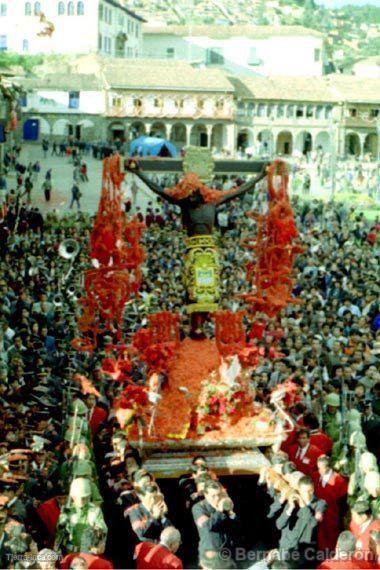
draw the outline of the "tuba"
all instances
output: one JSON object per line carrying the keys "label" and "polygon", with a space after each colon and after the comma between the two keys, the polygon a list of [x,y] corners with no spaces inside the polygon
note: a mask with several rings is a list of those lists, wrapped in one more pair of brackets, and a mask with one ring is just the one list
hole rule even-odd
{"label": "tuba", "polygon": [[72,239],[65,239],[59,246],[58,250],[58,254],[63,258],[71,261],[76,258],[79,252],[80,248],[78,242]]}
{"label": "tuba", "polygon": [[58,252],[59,256],[66,260],[70,261],[70,266],[68,272],[64,275],[62,279],[62,283],[65,283],[72,271],[74,262],[79,253],[80,249],[78,242],[72,239],[66,239],[59,245]]}
{"label": "tuba", "polygon": [[63,304],[63,299],[62,295],[58,294],[56,295],[55,295],[53,299],[53,303],[55,307],[61,307]]}

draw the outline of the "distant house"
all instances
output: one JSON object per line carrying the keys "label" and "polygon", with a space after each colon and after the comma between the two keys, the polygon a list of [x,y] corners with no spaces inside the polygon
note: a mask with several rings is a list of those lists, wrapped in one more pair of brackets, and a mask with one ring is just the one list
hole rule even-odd
{"label": "distant house", "polygon": [[181,26],[147,26],[143,26],[143,51],[146,58],[180,59],[206,66],[219,66],[233,73],[247,74],[302,76],[307,75],[322,76],[325,57],[324,35],[320,32],[300,26],[253,26],[247,25],[223,26],[209,25]]}
{"label": "distant house", "polygon": [[359,77],[368,78],[380,78],[380,56],[374,56],[364,59],[360,60],[354,64],[352,70],[353,74]]}
{"label": "distant house", "polygon": [[121,57],[137,57],[141,55],[142,39],[142,24],[145,20],[133,12],[118,0],[51,0],[31,1],[13,0],[1,5],[7,8],[0,13],[0,51],[8,51],[29,54],[75,54],[98,53],[108,56]]}

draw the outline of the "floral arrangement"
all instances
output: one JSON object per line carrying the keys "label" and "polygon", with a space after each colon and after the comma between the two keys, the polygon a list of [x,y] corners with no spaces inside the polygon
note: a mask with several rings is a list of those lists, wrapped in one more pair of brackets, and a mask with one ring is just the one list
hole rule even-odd
{"label": "floral arrangement", "polygon": [[113,401],[113,407],[116,409],[120,408],[125,409],[133,409],[147,405],[149,401],[147,392],[144,387],[132,385],[128,385],[123,391],[120,396]]}
{"label": "floral arrangement", "polygon": [[223,380],[218,373],[214,371],[202,384],[202,388],[197,409],[197,433],[203,433],[208,430],[212,430],[220,428],[226,424],[232,424],[239,420],[243,415],[249,415],[248,407],[252,406],[253,396],[249,388],[246,378],[242,375],[232,385]]}
{"label": "floral arrangement", "polygon": [[130,361],[121,357],[116,359],[111,357],[107,357],[102,360],[101,369],[102,373],[112,378],[112,380],[116,380],[120,382],[124,382],[129,379],[129,375],[132,370],[132,366]]}

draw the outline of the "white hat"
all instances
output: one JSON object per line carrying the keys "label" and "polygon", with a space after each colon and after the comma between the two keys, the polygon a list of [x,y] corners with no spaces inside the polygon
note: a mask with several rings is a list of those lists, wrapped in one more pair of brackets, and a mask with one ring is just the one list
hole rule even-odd
{"label": "white hat", "polygon": [[70,497],[76,497],[80,498],[85,497],[90,497],[92,493],[91,490],[91,484],[89,480],[80,476],[79,478],[75,478],[72,482],[70,486]]}
{"label": "white hat", "polygon": [[367,451],[361,454],[359,462],[360,470],[361,468],[362,472],[366,474],[370,471],[377,471],[377,461],[376,456],[372,453],[371,453]]}

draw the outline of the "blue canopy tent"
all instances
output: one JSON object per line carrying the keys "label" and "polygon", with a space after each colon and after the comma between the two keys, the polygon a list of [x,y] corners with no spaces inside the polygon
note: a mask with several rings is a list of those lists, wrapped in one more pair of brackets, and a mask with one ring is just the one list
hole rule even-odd
{"label": "blue canopy tent", "polygon": [[153,137],[147,136],[141,136],[131,142],[130,147],[130,155],[147,156],[172,157],[172,158],[176,157],[177,152],[175,146],[170,142],[162,138]]}

